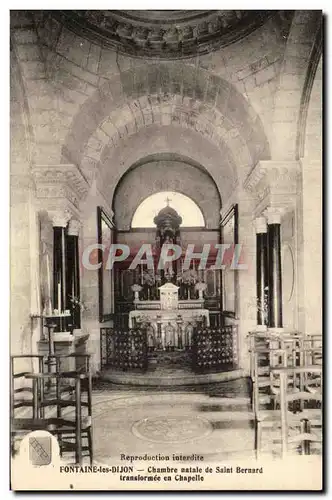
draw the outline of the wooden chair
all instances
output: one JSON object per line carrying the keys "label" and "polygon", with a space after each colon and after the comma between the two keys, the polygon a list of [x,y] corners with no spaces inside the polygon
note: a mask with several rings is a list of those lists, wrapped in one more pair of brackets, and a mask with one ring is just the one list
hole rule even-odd
{"label": "wooden chair", "polygon": [[[42,426],[41,428],[46,429],[58,438],[61,455],[68,452],[75,452],[75,462],[81,464],[85,455],[82,453],[87,450],[91,465],[93,461],[92,420],[92,382],[91,373],[86,373],[64,372],[58,373],[53,373],[26,374],[26,378],[33,380],[34,393],[36,402],[34,408],[34,417]],[[51,379],[55,380],[55,395],[51,398],[45,398],[41,402],[38,395],[43,384]],[[47,418],[41,418],[41,414],[45,413],[47,410]]]}
{"label": "wooden chair", "polygon": [[[281,334],[262,332],[252,332],[249,334],[250,368],[250,372],[252,384],[257,376],[259,379],[259,383],[262,387],[271,385],[271,376],[270,367],[275,366],[279,366],[280,362],[280,356],[283,355],[284,350],[287,354],[287,366],[295,366],[296,361],[295,359],[294,350],[298,348],[300,344],[299,343],[302,336],[297,333],[287,334],[279,335]],[[257,359],[257,353],[259,353],[259,357]]]}
{"label": "wooden chair", "polygon": [[249,346],[248,347],[250,358],[250,375],[253,380],[255,375],[254,372],[255,367],[254,364],[254,354],[256,349],[259,348],[267,348],[268,346],[267,333],[265,332],[250,332],[248,335],[248,342]]}
{"label": "wooden chair", "polygon": [[[256,348],[253,357],[253,371],[252,375],[253,379],[252,385],[253,391],[253,409],[255,417],[255,445],[256,457],[259,456],[262,450],[262,435],[264,429],[268,429],[270,438],[274,431],[280,430],[280,411],[277,409],[280,405],[280,382],[279,377],[275,375],[273,368],[279,368],[292,367],[296,366],[297,358],[294,354],[294,344],[290,342],[283,348]],[[295,392],[300,390],[296,387],[293,374],[288,374],[287,383],[290,391]],[[262,359],[265,363],[262,367]]]}
{"label": "wooden chair", "polygon": [[260,347],[255,349],[251,354],[252,366],[251,376],[253,388],[253,407],[255,410],[255,405],[261,397],[261,388],[263,393],[268,393],[268,397],[264,398],[265,402],[274,402],[278,383],[274,380],[274,376],[271,372],[271,367],[284,366],[294,366],[294,357],[292,347],[282,348]]}
{"label": "wooden chair", "polygon": [[[255,426],[255,449],[256,457],[258,458],[261,452],[263,428],[267,428],[271,431],[276,425],[281,416],[275,410],[274,396],[272,392],[272,383],[270,369],[271,350],[261,348],[254,351],[253,358],[252,386],[253,394],[252,398]],[[275,350],[274,356],[279,355],[284,356],[285,352],[282,350]]]}
{"label": "wooden chair", "polygon": [[[69,424],[65,427],[65,422],[55,421],[54,418],[61,420],[64,408],[75,408],[75,414],[79,415],[82,410],[77,410],[75,402],[81,402],[81,407],[87,408],[87,412],[78,428],[78,433],[87,438],[88,442],[88,449],[91,463],[93,459],[91,418],[92,396],[92,382],[90,370],[90,355],[82,354],[71,354],[67,355],[40,356],[36,355],[20,355],[11,357],[11,421],[12,451],[15,452],[15,439],[21,435],[36,430],[47,430],[56,434],[60,442],[63,434],[69,435]],[[30,371],[15,371],[15,361],[19,358],[38,359],[38,374]],[[15,410],[24,406],[28,411],[23,415],[17,416]],[[17,400],[15,395],[24,391],[29,395],[23,399]],[[15,389],[14,382],[17,378],[21,380],[22,388]],[[68,371],[68,361],[75,361],[74,370]],[[81,397],[83,393],[87,393],[87,400],[83,401]],[[64,443],[61,448],[63,452],[67,451]],[[78,388],[77,375],[81,376]],[[62,431],[58,432],[60,426]]]}
{"label": "wooden chair", "polygon": [[[304,372],[299,375],[294,370],[299,367],[300,362],[306,359],[306,355],[312,351],[312,349],[301,349],[292,347],[290,343],[285,349],[257,349],[254,358],[254,366],[255,364],[253,387],[253,405],[255,417],[255,443],[256,457],[261,453],[262,439],[262,434],[264,427],[270,430],[270,436],[273,431],[279,431],[281,424],[280,413],[282,388],[277,369],[289,370],[284,381],[286,385],[289,398],[296,400],[297,396],[303,392],[305,387],[307,393],[315,393],[319,392],[320,383],[316,376],[311,372]],[[259,370],[259,365],[258,361],[262,355],[268,356],[268,365],[264,367],[265,371],[264,376]],[[307,399],[314,399],[316,396],[308,396]],[[304,403],[298,402],[301,407]],[[263,388],[263,396],[261,392]]]}
{"label": "wooden chair", "polygon": [[41,428],[41,422],[37,422],[36,407],[38,403],[37,399],[43,397],[42,390],[40,394],[34,394],[34,388],[32,383],[25,378],[26,374],[31,372],[35,368],[38,372],[43,372],[44,368],[43,360],[43,356],[39,355],[33,355],[24,354],[20,355],[11,355],[10,360],[10,416],[11,450],[13,455],[17,453],[16,444],[16,437],[24,433],[32,431]]}
{"label": "wooden chair", "polygon": [[323,341],[321,335],[306,335],[301,339],[300,348],[303,352],[303,356],[302,356],[300,365],[322,365]]}
{"label": "wooden chair", "polygon": [[[10,409],[11,413],[11,418],[14,419],[17,415],[17,410],[24,408],[28,410],[30,409],[30,416],[32,416],[33,399],[32,395],[33,391],[32,385],[26,382],[25,375],[33,370],[33,365],[36,361],[38,372],[44,372],[43,356],[39,355],[12,355],[10,358],[10,397],[11,405]],[[28,367],[21,365],[25,365],[28,364]]]}
{"label": "wooden chair", "polygon": [[[273,334],[269,334],[266,332],[250,332],[249,337],[250,368],[250,375],[253,380],[255,376],[254,371],[256,369],[255,362],[255,352],[261,351],[262,353],[266,353],[266,358],[268,358],[268,351],[273,350],[294,348],[298,339],[298,335],[284,335],[282,338],[281,335]],[[263,354],[262,358],[265,356]]]}
{"label": "wooden chair", "polygon": [[[54,370],[58,373],[71,371],[77,373],[90,373],[90,364],[91,354],[82,354],[72,353],[70,354],[56,354],[51,356],[47,356],[47,358],[50,358],[55,361],[56,369]],[[74,366],[68,368],[68,364],[66,367],[66,362],[74,361],[75,362]]]}
{"label": "wooden chair", "polygon": [[[282,453],[283,458],[289,453],[291,445],[301,444],[301,454],[311,454],[311,443],[316,442],[321,443],[322,439],[320,433],[322,429],[322,366],[310,365],[292,368],[273,368],[274,374],[280,377],[280,387],[281,389],[280,410]],[[320,378],[320,389],[314,392],[310,391],[306,385],[306,381],[310,379],[309,374],[317,374]],[[287,379],[290,374],[297,378],[298,392],[290,392],[287,383]],[[295,433],[290,430],[295,430]]]}

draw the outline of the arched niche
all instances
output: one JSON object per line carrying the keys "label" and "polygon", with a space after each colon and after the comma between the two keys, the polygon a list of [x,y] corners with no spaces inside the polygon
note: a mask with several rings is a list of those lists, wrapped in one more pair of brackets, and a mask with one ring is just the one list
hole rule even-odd
{"label": "arched niche", "polygon": [[169,205],[181,214],[182,222],[179,226],[190,227],[205,227],[205,221],[202,212],[197,204],[189,197],[178,192],[166,191],[159,192],[149,196],[139,204],[135,212],[131,224],[131,228],[146,228],[155,227],[154,218],[158,213],[166,204]]}
{"label": "arched niche", "polygon": [[[148,197],[161,192],[175,192],[184,195],[200,208],[204,223],[197,225],[212,229],[218,228],[220,215],[221,201],[219,192],[214,181],[201,165],[197,164],[191,160],[174,155],[153,155],[138,162],[129,169],[121,179],[116,188],[113,200],[113,208],[117,229],[124,230],[129,230],[132,226],[133,217],[137,209]],[[175,207],[180,212],[181,208]]]}

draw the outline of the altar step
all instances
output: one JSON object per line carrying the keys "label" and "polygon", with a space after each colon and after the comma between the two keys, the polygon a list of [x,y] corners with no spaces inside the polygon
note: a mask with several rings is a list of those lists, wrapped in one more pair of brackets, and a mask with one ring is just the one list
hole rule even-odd
{"label": "altar step", "polygon": [[112,368],[104,368],[100,375],[101,380],[108,381],[116,384],[120,384],[136,386],[163,387],[180,386],[206,385],[234,380],[242,378],[246,376],[244,370],[240,369],[217,373],[197,374],[180,369],[172,371],[173,370],[167,370],[163,373],[150,371],[144,374],[140,373],[133,373],[121,371],[116,371]]}
{"label": "altar step", "polygon": [[138,397],[154,398],[157,396],[160,404],[167,400],[172,407],[179,401],[175,399],[180,392],[180,404],[186,404],[189,402],[193,405],[193,409],[203,417],[210,421],[215,429],[228,429],[231,422],[234,422],[234,428],[240,429],[244,426],[252,426],[253,415],[250,394],[250,386],[248,377],[237,379],[214,383],[206,385],[178,386],[139,386],[119,384],[115,384],[102,379],[95,380],[93,386],[94,394],[98,399],[98,394],[104,394],[109,391],[121,398],[123,393],[127,396],[132,393]]}

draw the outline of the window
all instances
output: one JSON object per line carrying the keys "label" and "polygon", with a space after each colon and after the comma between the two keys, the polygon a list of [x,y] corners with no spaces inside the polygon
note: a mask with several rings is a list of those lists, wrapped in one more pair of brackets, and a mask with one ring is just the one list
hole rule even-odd
{"label": "window", "polygon": [[136,210],[132,220],[132,228],[146,228],[155,227],[153,220],[160,210],[168,205],[177,211],[182,218],[182,222],[181,226],[186,227],[204,227],[205,223],[203,215],[200,209],[192,199],[178,192],[159,192],[148,197],[140,204]]}

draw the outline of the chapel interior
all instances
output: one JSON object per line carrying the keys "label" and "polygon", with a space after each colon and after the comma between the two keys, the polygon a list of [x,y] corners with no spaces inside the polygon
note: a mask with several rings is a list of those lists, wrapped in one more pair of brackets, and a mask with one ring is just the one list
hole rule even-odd
{"label": "chapel interior", "polygon": [[[323,18],[320,10],[239,10],[53,10],[16,10],[10,14],[10,147],[11,305],[10,328],[11,352],[11,405],[13,451],[25,434],[51,422],[70,462],[114,463],[121,453],[200,453],[212,461],[247,456],[322,455],[322,42]],[[222,270],[215,265],[219,246],[228,244],[233,251],[241,245],[238,268],[232,268],[230,256]],[[180,247],[179,258],[158,269],[158,260],[164,243]],[[110,270],[106,265],[111,244],[129,248],[126,260],[117,259]],[[142,246],[151,250],[152,271],[147,260],[130,269]],[[70,379],[72,406],[61,398]],[[206,245],[210,249],[204,268],[199,265]],[[193,256],[186,268],[185,251],[191,244]],[[78,413],[90,417],[78,424]],[[47,398],[55,390],[56,398]]]}

